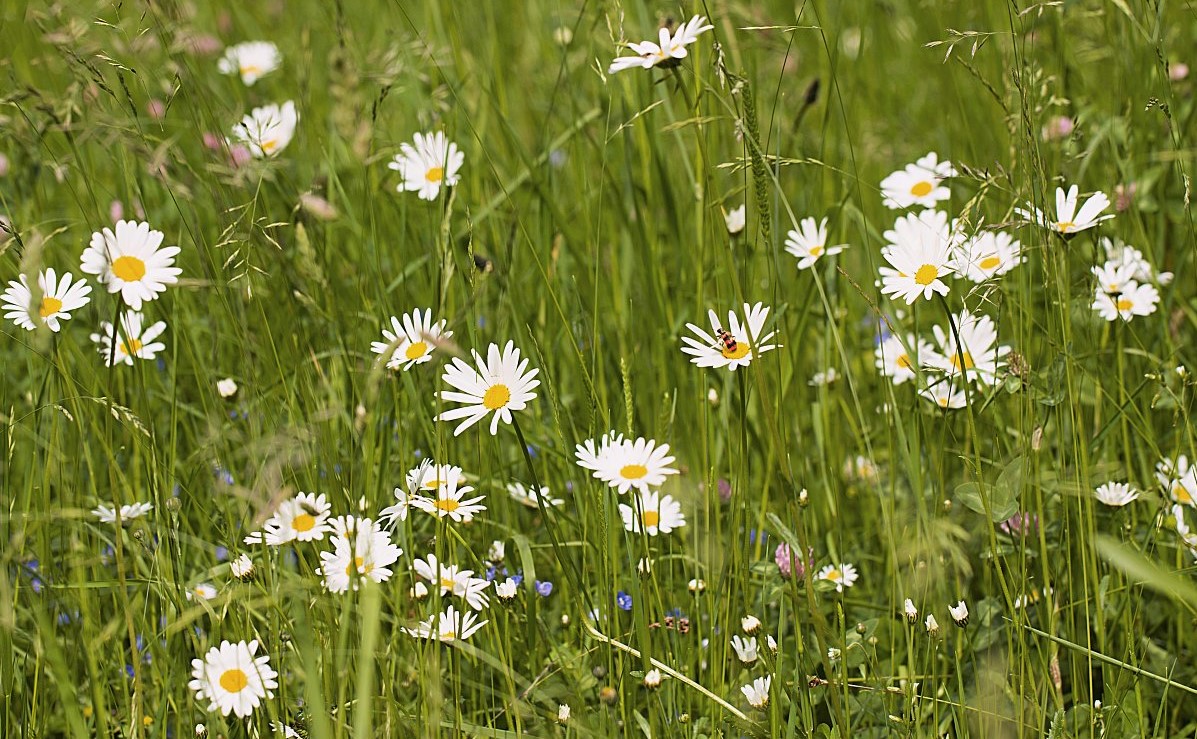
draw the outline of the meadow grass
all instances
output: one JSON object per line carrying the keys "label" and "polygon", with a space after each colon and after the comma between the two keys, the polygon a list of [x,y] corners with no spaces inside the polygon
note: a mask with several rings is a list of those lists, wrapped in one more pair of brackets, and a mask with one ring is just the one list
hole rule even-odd
{"label": "meadow grass", "polygon": [[[409,736],[1192,736],[1197,729],[1193,562],[1156,463],[1197,452],[1191,423],[1194,312],[1191,180],[1194,82],[1179,71],[1197,41],[1197,17],[1183,4],[1127,2],[1002,3],[830,2],[427,2],[103,3],[78,1],[0,7],[3,78],[0,277],[6,282],[47,267],[75,273],[91,236],[121,217],[148,222],[180,248],[181,279],[142,311],[167,325],[157,359],[109,368],[88,335],[127,309],[100,284],[58,333],[3,324],[0,606],[0,735],[8,737],[176,736],[272,736],[274,721],[315,739]],[[1018,238],[1026,263],[990,282],[953,281],[949,294],[909,305],[879,292],[885,235],[901,212],[884,208],[878,182],[931,150],[958,168],[942,209],[971,235],[986,224]],[[297,491],[324,493],[336,513],[375,517],[422,459],[461,466],[487,508],[467,525],[413,511],[392,533],[403,552],[387,581],[330,594],[319,569],[330,539],[274,547],[242,543]],[[968,383],[965,408],[943,410],[916,393],[933,372],[896,386],[873,365],[878,335],[950,335],[962,310],[991,317],[1009,354],[991,383]],[[632,501],[575,464],[575,445],[612,431],[669,444],[678,471],[659,488],[681,503],[686,525],[655,537],[625,530],[618,507]],[[511,341],[540,373],[536,399],[492,436],[487,419],[455,436],[438,395],[447,358]],[[514,601],[491,598],[479,632],[448,644],[404,632],[452,602],[437,589],[416,599],[412,559],[432,554],[470,570],[524,575]],[[220,643],[255,640],[278,674],[278,687],[249,718],[223,717],[188,688],[193,661]],[[1173,278],[1152,314],[1108,323],[1091,308],[1100,236],[1120,238]],[[734,372],[696,367],[681,350],[687,325],[760,301],[779,347]],[[465,154],[459,182],[429,202],[402,191],[387,164],[416,132],[443,131]],[[427,307],[454,332],[429,363],[391,371],[369,349],[391,317]],[[232,161],[226,135],[252,107],[291,100],[300,114],[294,139],[273,158]],[[1057,185],[1110,194],[1113,218],[1066,241],[1013,213],[1027,203],[1052,211]],[[677,67],[607,73],[621,41],[649,39],[697,13],[712,23]],[[221,46],[252,39],[276,43],[283,63],[252,86],[216,71]],[[830,240],[850,248],[801,272],[782,244],[805,216],[829,219]],[[761,621],[759,659],[743,665],[729,642],[750,614]],[[511,483],[546,485],[564,506],[525,508],[507,495]],[[1129,482],[1142,496],[1122,508],[1102,506],[1093,490],[1107,481]],[[93,507],[152,502],[150,514],[118,525],[97,521]],[[851,562],[860,578],[840,593],[818,571]],[[740,686],[771,675],[768,706],[751,708]],[[723,214],[747,203],[747,228],[730,236]],[[229,563],[245,552],[256,565],[252,579],[233,578]],[[965,600],[969,623],[957,627],[947,606]],[[202,582],[215,586],[215,598],[189,597]],[[227,400],[216,388],[227,377],[239,386]],[[779,569],[779,544],[795,558]]]}

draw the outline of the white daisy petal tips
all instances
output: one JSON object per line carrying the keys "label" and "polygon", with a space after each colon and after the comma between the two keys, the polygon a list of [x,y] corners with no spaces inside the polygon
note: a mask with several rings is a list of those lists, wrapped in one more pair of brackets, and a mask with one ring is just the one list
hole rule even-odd
{"label": "white daisy petal tips", "polygon": [[804,218],[801,223],[799,230],[789,230],[785,242],[786,251],[799,260],[797,266],[800,271],[814,266],[821,257],[834,255],[843,252],[848,246],[844,244],[828,246],[827,217],[817,224],[814,218]]}
{"label": "white daisy petal tips", "polygon": [[122,314],[119,329],[115,329],[112,323],[101,322],[100,326],[102,333],[92,333],[89,338],[99,345],[98,349],[107,366],[122,364],[132,366],[134,357],[141,359],[154,359],[158,351],[165,349],[165,343],[153,341],[167,329],[165,322],[159,321],[143,329],[143,315],[136,311],[130,311]]}
{"label": "white daisy petal tips", "polygon": [[884,206],[893,209],[903,209],[915,206],[934,208],[938,202],[950,199],[950,190],[940,184],[944,179],[956,176],[957,172],[949,161],[939,162],[936,152],[931,152],[914,163],[892,173],[881,182],[881,187]]}
{"label": "white daisy petal tips", "polygon": [[696,15],[671,34],[668,28],[659,28],[658,42],[648,41],[626,44],[636,55],[617,57],[608,67],[608,75],[624,70],[638,68],[648,69],[658,66],[665,68],[676,66],[689,54],[686,47],[695,41],[699,35],[714,27],[706,23],[706,17]]}
{"label": "white daisy petal tips", "polygon": [[1111,205],[1108,197],[1102,192],[1098,191],[1088,198],[1078,211],[1079,187],[1074,184],[1065,192],[1063,188],[1057,188],[1055,217],[1032,206],[1014,209],[1015,213],[1042,227],[1055,232],[1067,239],[1081,231],[1093,228],[1103,221],[1113,218],[1114,214],[1100,215]]}
{"label": "white daisy petal tips", "polygon": [[881,253],[891,266],[879,268],[882,279],[881,292],[895,299],[904,299],[907,304],[912,304],[921,297],[930,300],[934,294],[947,295],[949,287],[943,280],[954,273],[955,237],[944,212],[928,210],[916,215],[908,215],[897,219],[892,230],[886,231],[884,235],[888,243]]}
{"label": "white daisy petal tips", "polygon": [[386,368],[394,370],[407,370],[415,365],[431,361],[433,353],[440,341],[453,337],[453,332],[446,329],[446,319],[433,323],[431,310],[416,309],[410,313],[402,315],[402,322],[395,316],[390,317],[391,330],[384,328],[382,332],[383,341],[372,342],[371,351],[386,358]]}

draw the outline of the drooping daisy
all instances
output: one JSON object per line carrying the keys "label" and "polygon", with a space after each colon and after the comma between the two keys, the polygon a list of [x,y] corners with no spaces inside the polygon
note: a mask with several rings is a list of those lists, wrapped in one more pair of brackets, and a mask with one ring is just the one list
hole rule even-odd
{"label": "drooping daisy", "polygon": [[1174,459],[1166,458],[1157,463],[1155,476],[1160,485],[1176,503],[1197,507],[1197,465],[1190,465],[1186,455],[1181,454]]}
{"label": "drooping daisy", "polygon": [[1139,284],[1131,280],[1123,288],[1122,292],[1116,295],[1111,295],[1102,290],[1096,291],[1092,307],[1104,320],[1112,322],[1117,320],[1130,321],[1136,316],[1146,316],[1155,312],[1160,296],[1155,287],[1150,284]]}
{"label": "drooping daisy", "polygon": [[477,616],[472,612],[459,613],[453,605],[449,605],[443,613],[433,615],[425,621],[421,622],[414,628],[410,629],[403,627],[403,632],[417,638],[434,639],[444,642],[450,642],[467,639],[490,621],[476,622]]}
{"label": "drooping daisy", "polygon": [[279,546],[292,541],[307,541],[322,540],[331,527],[329,521],[331,506],[324,494],[318,494],[301,492],[293,498],[284,501],[274,513],[263,525],[263,531],[249,534],[244,540],[246,544],[265,543],[270,546]]}
{"label": "drooping daisy", "polygon": [[730,235],[737,235],[743,230],[746,224],[746,205],[742,205],[729,211],[724,214],[725,222],[726,227]]}
{"label": "drooping daisy", "polygon": [[280,106],[275,103],[253,109],[241,122],[233,127],[232,132],[234,138],[243,143],[255,158],[266,158],[276,156],[289,144],[293,137],[298,123],[298,114],[293,101],[287,101]]}
{"label": "drooping daisy", "polygon": [[54,332],[59,332],[62,322],[71,318],[70,313],[87,304],[92,287],[82,279],[72,283],[72,273],[65,273],[60,280],[52,267],[39,273],[38,281],[41,297],[35,306],[25,274],[19,275],[19,281],[9,281],[8,287],[0,298],[3,304],[4,316],[20,327],[30,331],[34,330],[40,325],[44,325]]}
{"label": "drooping daisy", "polygon": [[[962,311],[953,317],[956,327],[956,334],[951,329],[938,326],[932,328],[939,350],[932,355],[932,366],[955,378],[961,371],[961,361],[966,378],[984,386],[991,386],[996,383],[998,372],[1005,367],[1007,354],[1012,350],[1009,346],[997,344],[997,329],[992,319],[984,315],[977,316],[966,311]],[[960,342],[958,346],[955,338],[958,332]]]}
{"label": "drooping daisy", "polygon": [[935,152],[931,152],[913,163],[887,176],[880,184],[885,206],[892,209],[902,209],[917,206],[933,209],[939,201],[950,199],[950,190],[940,184],[945,178],[957,176],[957,172],[949,161],[939,162]]}
{"label": "drooping daisy", "polygon": [[950,289],[943,280],[954,273],[954,246],[957,238],[950,229],[946,213],[928,210],[916,215],[908,215],[897,219],[892,230],[886,231],[884,235],[888,242],[881,254],[891,266],[878,269],[882,277],[881,293],[905,300],[907,304],[912,304],[921,297],[928,300],[935,294],[946,295]]}
{"label": "drooping daisy", "polygon": [[146,222],[118,221],[113,229],[106,228],[92,234],[90,244],[81,255],[81,271],[96,276],[100,283],[106,285],[109,293],[120,293],[124,302],[135,311],[141,310],[143,301],[155,300],[166,289],[166,285],[176,283],[182,269],[173,266],[175,257],[181,251],[178,246],[160,247],[164,239],[164,232],[153,230]]}
{"label": "drooping daisy", "polygon": [[165,349],[165,343],[153,341],[167,329],[164,321],[158,321],[143,330],[143,315],[136,311],[130,311],[123,314],[120,321],[121,325],[115,332],[116,336],[114,342],[114,326],[106,321],[101,321],[100,328],[103,333],[94,333],[90,335],[90,340],[99,345],[98,349],[106,364],[111,367],[117,364],[133,365],[133,358],[151,360],[155,358],[158,351]]}
{"label": "drooping daisy", "polygon": [[507,490],[512,498],[527,508],[538,509],[541,503],[546,507],[556,507],[564,504],[564,499],[552,497],[550,490],[547,486],[541,486],[538,493],[533,486],[526,486],[518,482],[507,484]]}
{"label": "drooping daisy", "polygon": [[669,455],[669,444],[658,444],[654,440],[641,437],[634,440],[624,440],[613,446],[609,453],[599,459],[600,466],[593,473],[595,477],[602,480],[622,494],[634,487],[643,492],[663,484],[667,476],[679,473],[669,465],[674,461],[674,457]]}
{"label": "drooping daisy", "polygon": [[771,676],[757,677],[752,683],[741,687],[741,691],[745,696],[749,703],[754,709],[761,710],[765,710],[768,706],[770,696]]}
{"label": "drooping daisy", "polygon": [[746,320],[742,323],[735,311],[729,311],[727,324],[722,323],[712,309],[707,312],[712,330],[710,334],[696,324],[688,323],[686,327],[698,337],[683,336],[682,352],[691,356],[693,363],[701,367],[727,368],[733,371],[739,367],[748,365],[760,354],[778,347],[770,343],[777,331],[762,332],[770,310],[761,303],[750,305],[746,303],[742,306]]}
{"label": "drooping daisy", "polygon": [[357,521],[356,531],[346,536],[333,537],[333,551],[320,553],[321,564],[320,571],[324,579],[325,586],[331,593],[344,593],[351,589],[357,591],[361,578],[367,578],[376,583],[387,581],[393,575],[390,567],[402,554],[402,550],[390,541],[390,533],[367,518]]}
{"label": "drooping daisy", "polygon": [[758,658],[758,642],[755,636],[744,639],[738,635],[734,635],[731,640],[731,644],[740,662],[750,665],[756,662]]}
{"label": "drooping daisy", "polygon": [[240,719],[250,716],[264,698],[273,698],[272,690],[278,687],[277,674],[270,666],[268,655],[255,657],[259,644],[255,639],[249,643],[239,642],[235,644],[225,641],[209,650],[204,659],[192,659],[192,679],[187,686],[196,693],[197,700],[208,701],[207,711],[219,710],[224,717],[234,712]]}
{"label": "drooping daisy", "polygon": [[1101,191],[1096,192],[1077,210],[1079,195],[1079,187],[1073,184],[1066,193],[1063,188],[1056,188],[1056,212],[1054,217],[1032,206],[1025,208],[1015,208],[1014,212],[1032,222],[1057,233],[1067,239],[1079,232],[1097,226],[1100,222],[1114,217],[1114,214],[1100,215],[1110,204],[1108,197]]}
{"label": "drooping daisy", "polygon": [[425,363],[431,360],[433,352],[441,340],[452,337],[453,332],[446,329],[446,319],[433,323],[431,310],[417,309],[408,314],[404,314],[401,323],[399,318],[393,316],[390,318],[392,330],[383,329],[382,333],[384,341],[371,343],[371,350],[377,354],[387,356],[386,367],[393,370],[406,370],[417,364]]}
{"label": "drooping daisy", "polygon": [[1112,507],[1122,507],[1137,499],[1141,493],[1127,484],[1115,482],[1109,482],[1099,486],[1095,490],[1095,496],[1099,502]]}
{"label": "drooping daisy", "polygon": [[475,611],[480,611],[488,607],[489,599],[487,592],[492,584],[488,580],[473,577],[473,570],[461,570],[455,565],[447,565],[443,562],[439,563],[435,554],[429,554],[426,559],[413,559],[413,566],[417,574],[435,586],[439,586],[442,596],[452,595],[463,600]]}
{"label": "drooping daisy", "polygon": [[479,496],[465,500],[465,496],[474,491],[473,487],[466,485],[458,485],[458,481],[451,479],[437,488],[435,497],[418,497],[411,500],[410,505],[440,518],[450,517],[453,522],[470,522],[476,513],[486,510],[486,506],[479,503],[486,496]]}
{"label": "drooping daisy", "polygon": [[[147,514],[153,509],[153,504],[142,502],[120,506],[119,511],[122,524],[126,524],[131,521]],[[101,504],[91,511],[102,523],[116,524],[117,516],[116,507],[108,507]]]}
{"label": "drooping daisy", "polygon": [[453,142],[449,141],[442,131],[427,134],[415,133],[414,144],[402,143],[400,152],[387,167],[399,172],[402,179],[397,188],[399,192],[417,191],[420,199],[431,201],[437,198],[443,185],[450,188],[459,182],[459,171],[464,161],[464,155]]}
{"label": "drooping daisy", "polygon": [[710,25],[702,25],[707,22],[705,17],[693,16],[688,22],[680,26],[674,35],[665,26],[659,29],[658,42],[646,41],[626,44],[636,55],[615,58],[608,68],[608,75],[627,69],[640,68],[648,69],[657,66],[665,68],[676,66],[688,55],[687,46],[695,41],[700,34],[714,27]]}
{"label": "drooping daisy", "polygon": [[822,568],[816,576],[816,579],[828,582],[833,583],[837,592],[843,592],[844,588],[852,586],[858,578],[858,573],[856,569],[852,564],[845,563],[841,563],[837,565],[828,565]]}
{"label": "drooping daisy", "polygon": [[489,430],[492,435],[497,434],[499,421],[511,424],[513,411],[523,410],[536,395],[532,390],[541,384],[536,378],[539,368],[527,370],[528,360],[520,358],[520,351],[509,340],[501,352],[496,344],[490,344],[485,361],[475,350],[473,354],[477,369],[455,356],[451,365],[446,366],[442,380],[457,391],[441,391],[440,396],[443,400],[467,404],[461,407],[443,411],[436,420],[445,421],[464,419],[454,430],[455,437],[488,415],[493,414]]}
{"label": "drooping daisy", "polygon": [[[907,334],[905,347],[898,336],[890,335],[874,349],[875,366],[881,374],[890,378],[894,385],[900,385],[916,378],[916,367],[940,366],[942,360],[929,342],[912,334]],[[914,347],[917,353],[915,357],[910,356],[907,347]]]}
{"label": "drooping daisy", "polygon": [[218,71],[224,75],[239,74],[242,82],[247,86],[253,86],[257,80],[278,68],[281,62],[281,55],[275,44],[263,41],[243,43],[228,47],[223,56],[218,62]]}
{"label": "drooping daisy", "polygon": [[1021,253],[1021,245],[1008,234],[1003,232],[983,231],[961,243],[955,262],[955,271],[978,284],[1007,273],[1027,259]]}
{"label": "drooping daisy", "polygon": [[931,378],[926,386],[919,390],[919,396],[943,409],[958,409],[966,407],[968,398],[967,393],[957,378],[939,377]]}
{"label": "drooping daisy", "polygon": [[626,530],[637,533],[643,530],[649,536],[656,536],[660,533],[670,533],[673,529],[683,527],[686,522],[679,503],[669,495],[659,497],[657,491],[640,491],[638,510],[636,506],[620,503],[619,510]]}
{"label": "drooping daisy", "polygon": [[827,246],[827,217],[817,224],[814,218],[807,217],[800,222],[800,230],[789,230],[785,242],[785,250],[798,259],[797,269],[802,270],[812,267],[822,256],[831,256],[842,252],[847,248],[846,244]]}

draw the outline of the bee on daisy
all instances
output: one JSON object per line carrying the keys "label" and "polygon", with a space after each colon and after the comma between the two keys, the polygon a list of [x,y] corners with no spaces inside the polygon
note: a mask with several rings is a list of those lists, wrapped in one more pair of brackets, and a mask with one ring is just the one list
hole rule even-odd
{"label": "bee on daisy", "polygon": [[950,199],[950,190],[942,184],[943,180],[957,176],[957,172],[950,161],[939,162],[936,152],[931,152],[913,163],[887,176],[880,184],[883,197],[883,205],[891,209],[902,209],[918,206],[925,208],[934,208],[939,202]]}
{"label": "bee on daisy", "polygon": [[43,325],[55,333],[60,330],[62,321],[70,320],[72,312],[88,304],[92,287],[82,279],[72,282],[72,274],[68,271],[60,279],[53,267],[38,273],[38,283],[40,298],[35,302],[25,274],[19,275],[19,281],[10,281],[0,300],[3,304],[4,316],[19,327],[32,331]]}
{"label": "bee on daisy", "polygon": [[881,254],[891,266],[879,268],[882,279],[881,292],[896,299],[903,299],[909,306],[921,297],[929,301],[934,294],[947,295],[950,289],[944,280],[955,273],[955,246],[958,239],[949,224],[947,215],[939,211],[927,210],[917,215],[911,214],[897,219],[893,229],[886,231],[884,235],[888,243]]}
{"label": "bee on daisy", "polygon": [[196,699],[201,702],[207,701],[207,711],[212,712],[219,710],[223,717],[233,713],[240,718],[249,717],[265,698],[273,698],[272,690],[278,687],[277,679],[278,674],[270,665],[269,655],[256,656],[259,644],[254,640],[248,643],[244,642],[232,643],[223,640],[220,646],[211,648],[203,659],[192,659],[192,679],[187,686],[196,693]]}
{"label": "bee on daisy", "polygon": [[676,67],[688,54],[687,46],[695,42],[700,35],[714,27],[706,23],[706,18],[695,15],[671,34],[669,27],[660,27],[657,42],[649,41],[627,43],[627,47],[633,51],[636,55],[618,57],[609,65],[608,74],[635,68],[649,69],[658,66],[665,68]]}
{"label": "bee on daisy", "polygon": [[101,333],[91,333],[90,340],[99,345],[98,349],[107,366],[122,364],[132,366],[134,358],[149,360],[155,359],[158,352],[165,349],[165,343],[154,341],[167,329],[164,321],[156,322],[147,327],[143,327],[143,314],[134,310],[121,315],[119,329],[106,321],[102,321],[100,325]]}
{"label": "bee on daisy", "polygon": [[513,411],[525,410],[528,402],[537,396],[533,391],[541,382],[535,378],[540,369],[528,369],[528,360],[520,358],[520,350],[509,340],[502,350],[495,344],[490,344],[485,360],[477,351],[473,352],[476,368],[457,357],[446,367],[442,380],[455,391],[440,391],[441,400],[465,404],[460,407],[444,411],[436,419],[442,421],[464,419],[454,430],[454,436],[460,435],[464,430],[491,414],[490,434],[496,435],[500,421],[511,424]]}
{"label": "bee on daisy", "polygon": [[166,290],[167,285],[176,283],[182,270],[174,266],[175,258],[181,250],[178,246],[161,247],[164,240],[164,233],[151,228],[148,223],[123,220],[117,222],[114,229],[105,228],[92,234],[90,242],[81,257],[81,271],[96,276],[98,282],[106,286],[109,293],[120,293],[125,304],[135,311],[141,310],[142,302],[154,300]]}
{"label": "bee on daisy", "polygon": [[668,534],[674,529],[684,526],[686,522],[680,503],[668,495],[660,496],[654,491],[640,491],[635,506],[622,503],[618,507],[626,530],[636,533],[643,531],[649,536],[654,537],[661,533]]}
{"label": "bee on daisy", "polygon": [[743,307],[744,319],[743,323],[735,311],[729,311],[727,322],[723,323],[712,309],[707,312],[713,334],[694,324],[686,323],[687,328],[697,337],[682,336],[682,352],[691,356],[691,362],[701,367],[726,368],[733,371],[742,366],[748,366],[757,356],[780,346],[769,343],[776,336],[776,331],[763,331],[770,309],[761,303],[750,305],[745,303]]}
{"label": "bee on daisy", "polygon": [[265,41],[254,41],[234,45],[227,48],[222,58],[218,60],[217,67],[220,74],[230,75],[237,74],[245,86],[253,86],[257,80],[277,69],[281,63],[281,55],[276,45]]}
{"label": "bee on daisy", "polygon": [[799,230],[789,230],[785,242],[786,251],[799,260],[797,265],[798,271],[813,267],[821,257],[834,255],[842,252],[847,248],[846,244],[828,246],[827,217],[817,224],[814,218],[809,217],[802,220]]}
{"label": "bee on daisy", "polygon": [[401,181],[397,188],[399,192],[417,192],[420,199],[431,201],[438,197],[442,188],[458,185],[460,169],[464,161],[464,155],[453,142],[449,141],[442,131],[427,134],[415,133],[413,143],[403,143],[400,148],[401,152],[387,166],[400,173]]}
{"label": "bee on daisy", "polygon": [[415,310],[402,316],[402,321],[397,317],[390,317],[391,330],[382,329],[383,341],[371,343],[371,351],[386,359],[386,368],[393,370],[402,369],[406,371],[415,365],[429,362],[432,358],[433,353],[441,341],[452,337],[453,332],[446,329],[446,319],[433,323],[431,310]]}
{"label": "bee on daisy", "polygon": [[1099,191],[1090,196],[1078,210],[1079,187],[1073,184],[1066,193],[1063,188],[1056,188],[1054,216],[1028,204],[1028,208],[1015,208],[1014,212],[1031,222],[1056,233],[1065,239],[1070,239],[1078,233],[1095,227],[1104,221],[1113,218],[1114,214],[1102,214],[1111,204],[1105,193]]}
{"label": "bee on daisy", "polygon": [[232,129],[233,138],[244,144],[255,158],[268,158],[276,156],[291,142],[297,127],[298,115],[294,102],[288,101],[281,105],[273,104],[255,108],[236,125]]}

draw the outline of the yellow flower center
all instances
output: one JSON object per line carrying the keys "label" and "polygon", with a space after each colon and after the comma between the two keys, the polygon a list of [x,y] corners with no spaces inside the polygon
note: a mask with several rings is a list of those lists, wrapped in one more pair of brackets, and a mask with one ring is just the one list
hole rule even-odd
{"label": "yellow flower center", "polygon": [[996,256],[990,256],[983,259],[979,262],[979,267],[985,271],[991,270],[997,267],[1001,264],[1001,259]]}
{"label": "yellow flower center", "polygon": [[1065,234],[1069,232],[1074,229],[1076,224],[1070,221],[1060,221],[1062,222],[1057,222],[1056,227],[1058,231]]}
{"label": "yellow flower center", "polygon": [[119,257],[113,261],[111,268],[113,274],[124,282],[135,282],[143,278],[146,273],[146,266],[144,261],[139,258],[127,255]]}
{"label": "yellow flower center", "polygon": [[659,511],[650,510],[643,512],[643,522],[646,528],[650,528],[657,527],[660,522],[660,515]]}
{"label": "yellow flower center", "polygon": [[483,398],[482,403],[487,410],[497,410],[505,407],[511,398],[511,393],[507,386],[502,384],[497,384],[490,387],[486,392]]}
{"label": "yellow flower center", "polygon": [[929,194],[933,189],[933,184],[928,181],[921,181],[914,184],[910,189],[910,193],[916,197],[923,197]]}
{"label": "yellow flower center", "polygon": [[728,359],[734,360],[743,358],[748,355],[750,351],[750,347],[747,342],[737,342],[735,350],[730,350],[726,348],[721,350],[722,356]]}
{"label": "yellow flower center", "polygon": [[440,579],[440,586],[444,589],[448,590],[452,590],[455,586],[455,582],[453,579],[442,576]]}
{"label": "yellow flower center", "polygon": [[824,249],[824,245],[818,245],[809,248],[808,252],[810,256],[817,257],[823,253]]}
{"label": "yellow flower center", "polygon": [[1133,307],[1133,302],[1125,298],[1120,298],[1115,304],[1118,311],[1122,312],[1131,310]]}
{"label": "yellow flower center", "polygon": [[[973,369],[975,365],[974,361],[969,352],[963,352],[964,365],[965,369]],[[960,370],[960,357],[959,353],[953,353],[951,357],[951,364],[953,369]]]}
{"label": "yellow flower center", "polygon": [[620,474],[624,479],[633,480],[641,479],[647,475],[648,471],[646,466],[638,464],[631,464],[623,466],[620,470]]}
{"label": "yellow flower center", "polygon": [[220,686],[226,691],[232,693],[236,693],[246,688],[248,684],[248,677],[245,672],[238,668],[232,668],[222,673],[219,679]]}
{"label": "yellow flower center", "polygon": [[916,284],[923,286],[927,286],[933,283],[938,277],[938,270],[934,265],[928,264],[923,264],[916,272],[914,276]]}
{"label": "yellow flower center", "polygon": [[434,478],[423,482],[422,487],[426,490],[436,490],[447,482],[438,478]]}
{"label": "yellow flower center", "polygon": [[438,499],[435,505],[436,508],[447,513],[451,513],[455,511],[460,507],[460,503],[458,500],[451,498],[445,498],[443,499]]}
{"label": "yellow flower center", "polygon": [[261,68],[253,64],[242,64],[239,69],[240,74],[243,76],[251,74],[256,75],[260,75],[262,71]]}
{"label": "yellow flower center", "polygon": [[457,635],[455,631],[445,631],[440,633],[439,637],[441,641],[454,641]]}
{"label": "yellow flower center", "polygon": [[835,582],[838,582],[842,577],[842,573],[837,569],[832,569],[825,577],[825,579]]}
{"label": "yellow flower center", "polygon": [[312,530],[316,523],[315,519],[311,514],[303,513],[294,518],[292,522],[292,528],[298,532],[306,532]]}
{"label": "yellow flower center", "polygon": [[427,344],[422,341],[410,343],[404,354],[408,360],[415,360],[421,358],[427,351]]}
{"label": "yellow flower center", "polygon": [[1172,491],[1174,499],[1178,502],[1185,504],[1191,504],[1193,501],[1193,495],[1182,484],[1176,483]]}
{"label": "yellow flower center", "polygon": [[444,167],[432,167],[426,171],[426,180],[431,183],[440,183],[444,178]]}
{"label": "yellow flower center", "polygon": [[63,305],[62,301],[53,297],[46,296],[42,299],[39,310],[39,315],[44,319],[60,311]]}
{"label": "yellow flower center", "polygon": [[279,144],[278,140],[273,138],[261,142],[260,147],[264,153],[270,154],[277,148]]}
{"label": "yellow flower center", "polygon": [[135,339],[129,339],[119,345],[122,353],[131,356],[137,355],[138,352],[142,349],[143,345],[139,339],[133,338]]}
{"label": "yellow flower center", "polygon": [[899,367],[907,369],[911,369],[913,365],[908,355],[906,354],[902,354],[897,358],[895,363]]}

